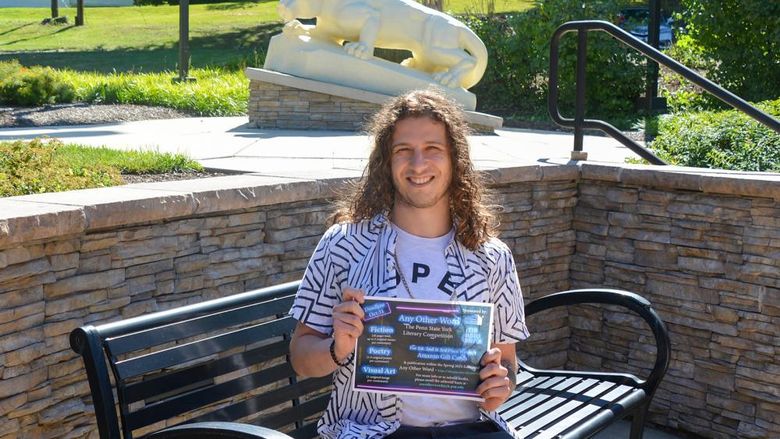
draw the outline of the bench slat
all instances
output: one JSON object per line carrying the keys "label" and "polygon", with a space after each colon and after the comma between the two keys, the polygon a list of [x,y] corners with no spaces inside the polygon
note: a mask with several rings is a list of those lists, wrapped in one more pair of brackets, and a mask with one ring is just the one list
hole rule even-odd
{"label": "bench slat", "polygon": [[[200,415],[195,420],[200,422],[225,420],[226,419],[232,420],[241,419],[254,415],[259,411],[258,407],[264,408],[277,406],[282,403],[291,401],[309,393],[319,390],[328,388],[333,380],[329,377],[313,378],[305,379],[298,382],[279,389],[249,398],[245,401],[223,407],[217,412],[213,412]],[[298,420],[293,418],[291,422]]]}
{"label": "bench slat", "polygon": [[558,396],[554,396],[538,406],[528,410],[519,417],[515,418],[513,422],[519,425],[523,425],[523,430],[530,433],[538,431],[542,429],[549,424],[551,419],[558,419],[571,411],[577,404],[575,403],[568,407],[564,407],[572,394],[582,394],[588,392],[600,383],[596,380],[587,379],[582,381],[568,391],[563,392]]}
{"label": "bench slat", "polygon": [[187,343],[152,353],[121,361],[116,363],[116,372],[122,380],[141,375],[157,370],[209,356],[230,349],[246,345],[249,340],[264,340],[276,336],[288,335],[296,325],[296,321],[290,317],[281,319],[256,325],[208,338]]}
{"label": "bench slat", "polygon": [[[269,428],[278,429],[291,424],[296,421],[302,421],[312,416],[320,414],[326,407],[330,398],[330,393],[326,393],[303,403],[293,406],[259,419],[259,424]],[[313,421],[316,425],[317,418]]]}
{"label": "bench slat", "polygon": [[289,310],[295,296],[288,296],[221,312],[193,318],[185,321],[173,323],[107,339],[107,344],[112,355],[118,357],[126,353],[159,345],[173,341],[186,338],[231,326],[237,327],[244,323],[256,321],[273,316],[286,314]]}
{"label": "bench slat", "polygon": [[319,437],[317,431],[317,422],[312,422],[299,429],[293,431],[287,434],[295,439],[308,439],[315,438]]}
{"label": "bench slat", "polygon": [[536,377],[526,382],[524,385],[519,385],[507,401],[502,406],[501,413],[504,419],[511,419],[514,413],[518,412],[525,403],[526,405],[526,400],[533,398],[536,394],[531,391],[526,391],[524,390],[536,388],[539,386],[545,386],[547,387],[555,385],[565,379],[565,377]]}
{"label": "bench slat", "polygon": [[[198,408],[203,407],[278,381],[287,379],[296,374],[288,363],[283,363],[251,374],[242,376],[225,382],[200,388],[196,390],[173,397],[160,402],[151,404],[128,414],[127,425],[133,430]],[[258,406],[255,410],[262,410],[267,406]],[[283,383],[287,385],[287,380]]]}
{"label": "bench slat", "polygon": [[222,375],[288,354],[289,340],[281,340],[275,343],[258,347],[247,351],[239,352],[233,355],[181,370],[176,370],[158,375],[153,378],[129,384],[124,389],[124,401],[128,404],[189,386],[195,381],[204,377],[213,377]]}
{"label": "bench slat", "polygon": [[568,400],[573,395],[578,395],[588,390],[598,384],[598,380],[588,379],[584,380],[577,378],[571,378],[565,380],[554,387],[557,392],[551,395],[541,394],[537,394],[531,398],[523,402],[522,406],[518,405],[507,411],[501,414],[506,417],[504,418],[512,421],[518,425],[526,425],[553,409],[557,402]]}
{"label": "bench slat", "polygon": [[[556,417],[543,418],[547,424],[535,430],[528,430],[534,434],[526,437],[537,439],[553,438],[557,437],[570,428],[574,428],[584,420],[599,410],[609,405],[614,401],[620,398],[633,390],[630,386],[616,385],[610,382],[605,382],[585,393],[585,396],[593,396],[590,400],[583,402],[578,400],[572,401],[564,405],[566,414]],[[597,395],[593,397],[594,392],[601,390]],[[608,390],[603,391],[604,387]]]}

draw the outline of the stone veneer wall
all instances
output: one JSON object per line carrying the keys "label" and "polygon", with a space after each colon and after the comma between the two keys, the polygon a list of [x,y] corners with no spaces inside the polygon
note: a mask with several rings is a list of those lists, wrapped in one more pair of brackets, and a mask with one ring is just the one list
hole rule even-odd
{"label": "stone veneer wall", "polygon": [[248,115],[250,124],[258,128],[275,129],[313,129],[358,131],[364,128],[365,123],[379,108],[378,104],[357,101],[352,99],[289,87],[256,80],[250,80],[250,98],[248,104]]}
{"label": "stone veneer wall", "polygon": [[[577,248],[571,267],[571,287],[610,286],[637,292],[650,300],[668,326],[672,342],[671,365],[653,402],[651,421],[714,438],[752,437],[759,438],[780,437],[780,243],[780,179],[762,181],[758,173],[751,177],[722,178],[672,172],[660,173],[652,170],[612,168],[584,165],[574,220]],[[571,309],[572,337],[568,366],[647,373],[646,366],[654,357],[649,330],[640,327],[638,320],[615,310]]]}
{"label": "stone veneer wall", "polygon": [[[184,182],[159,183],[23,197],[0,199],[0,348],[0,438],[58,438],[97,437],[83,363],[68,345],[68,332],[81,325],[108,322],[299,278],[323,230],[331,208],[329,196],[340,181],[283,183],[271,182],[265,177],[239,176]],[[574,235],[571,229],[578,171],[575,167],[532,167],[506,171],[496,177],[498,196],[506,211],[502,215],[505,242],[514,250],[526,297],[534,297],[568,287],[568,268],[574,249]],[[567,341],[550,335],[525,348],[547,366],[563,366]]]}

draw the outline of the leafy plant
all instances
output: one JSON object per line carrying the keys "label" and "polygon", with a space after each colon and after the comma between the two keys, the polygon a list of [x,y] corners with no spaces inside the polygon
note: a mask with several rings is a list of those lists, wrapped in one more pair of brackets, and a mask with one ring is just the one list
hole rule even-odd
{"label": "leafy plant", "polygon": [[[549,72],[549,44],[554,30],[564,22],[583,19],[613,19],[627,2],[615,0],[584,2],[572,0],[545,0],[536,2],[536,7],[522,13],[490,16],[466,16],[465,21],[485,41],[489,52],[490,62],[484,78],[472,91],[480,96],[481,110],[504,114],[515,112],[526,114],[540,114],[546,109],[547,83]],[[634,113],[635,101],[643,93],[644,75],[644,63],[637,54],[601,32],[592,32],[588,34],[587,79],[587,107],[589,116],[609,118]],[[576,37],[574,33],[563,35],[559,49],[559,104],[563,112],[572,115],[575,91]]]}
{"label": "leafy plant", "polygon": [[59,79],[53,69],[44,67],[27,68],[20,65],[17,60],[10,61],[0,61],[0,101],[8,104],[26,106],[35,106],[73,101],[74,95],[73,88]]}
{"label": "leafy plant", "polygon": [[[662,117],[659,121],[659,134],[650,146],[660,157],[674,164],[685,166],[750,171],[761,171],[776,172],[780,171],[780,135],[736,110],[726,111],[705,111],[693,113],[686,113]],[[780,116],[780,99],[757,104],[762,110],[775,116]]]}
{"label": "leafy plant", "polygon": [[686,44],[680,51],[687,51],[696,55],[687,60],[700,60],[697,68],[704,69],[710,79],[743,98],[752,101],[756,101],[780,97],[780,8],[780,2],[760,0],[682,0],[683,10],[681,17],[687,24],[686,30],[691,39],[682,39],[677,45]]}
{"label": "leafy plant", "polygon": [[9,196],[61,191],[86,188],[110,186],[120,184],[122,180],[117,169],[94,163],[87,167],[81,166],[71,166],[56,155],[57,149],[62,146],[61,142],[54,140],[45,141],[40,139],[36,139],[30,142],[18,141],[0,144],[0,196]]}
{"label": "leafy plant", "polygon": [[120,174],[153,174],[177,172],[200,172],[204,169],[200,164],[180,154],[159,153],[152,151],[123,151],[104,148],[95,148],[77,145],[66,145],[57,140],[36,139],[30,142],[20,141],[0,143],[0,196],[11,196],[99,187],[115,186],[124,183]]}

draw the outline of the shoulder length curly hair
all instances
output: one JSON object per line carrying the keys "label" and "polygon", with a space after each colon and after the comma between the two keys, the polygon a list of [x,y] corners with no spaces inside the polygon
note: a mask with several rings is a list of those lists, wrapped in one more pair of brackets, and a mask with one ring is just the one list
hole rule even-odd
{"label": "shoulder length curly hair", "polygon": [[396,125],[399,121],[407,118],[426,117],[444,123],[453,165],[452,178],[449,190],[450,212],[453,222],[456,226],[456,238],[469,249],[474,250],[489,239],[497,234],[497,223],[495,215],[484,202],[485,194],[485,184],[471,162],[467,137],[470,132],[461,109],[457,104],[433,90],[417,90],[398,97],[385,104],[374,116],[369,125],[369,133],[373,139],[373,148],[361,179],[343,194],[337,205],[337,210],[331,219],[331,223],[354,222],[369,219],[378,214],[390,212],[395,200],[395,192],[391,172],[391,144]]}

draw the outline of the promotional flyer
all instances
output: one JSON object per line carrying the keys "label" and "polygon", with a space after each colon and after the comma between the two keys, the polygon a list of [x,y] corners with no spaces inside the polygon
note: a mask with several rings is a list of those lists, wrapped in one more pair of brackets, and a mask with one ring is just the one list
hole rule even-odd
{"label": "promotional flyer", "polygon": [[425,394],[430,396],[482,400],[476,389],[479,384],[480,359],[490,346],[493,310],[493,304],[478,303],[366,297],[363,307],[365,314],[363,335],[357,340],[355,373],[353,377],[353,387],[355,391],[384,392],[398,394]]}

